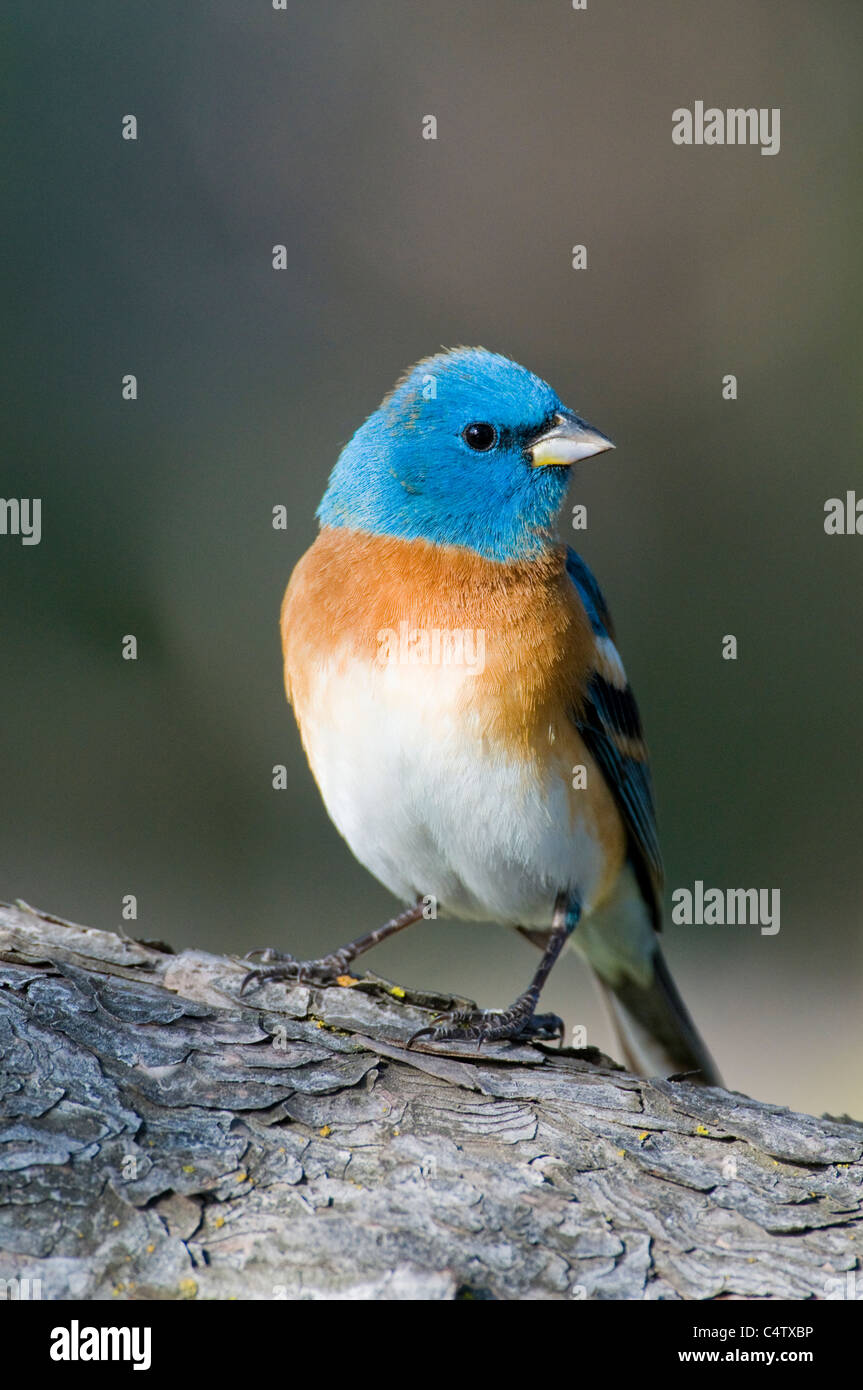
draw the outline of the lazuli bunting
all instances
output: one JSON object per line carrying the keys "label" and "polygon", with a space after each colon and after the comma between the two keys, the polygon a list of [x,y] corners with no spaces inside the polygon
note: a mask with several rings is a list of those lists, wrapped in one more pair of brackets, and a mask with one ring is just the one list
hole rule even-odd
{"label": "lazuli bunting", "polygon": [[297,978],[325,981],[343,974],[362,952],[422,917],[430,902],[447,916],[511,924],[542,949],[542,961],[527,990],[506,1010],[470,1010],[443,1017],[426,1033],[433,1039],[525,1038],[563,1031],[558,1018],[535,1013],[540,991],[560,952],[571,939],[595,973],[628,1064],[649,1075],[689,1074],[693,1080],[716,1085],[719,1075],[672,981],[659,946],[662,876],[649,770],[639,713],[615,644],[610,614],[585,561],[554,537],[572,465],[614,445],[563,404],[548,384],[507,358],[482,349],[461,348],[426,358],[405,374],[341,452],[318,511],[320,534],[293,571],[281,613],[285,682],[308,759],[331,818],[360,861],[407,906],[376,931],[317,961],[300,962],[269,950],[244,982]]}

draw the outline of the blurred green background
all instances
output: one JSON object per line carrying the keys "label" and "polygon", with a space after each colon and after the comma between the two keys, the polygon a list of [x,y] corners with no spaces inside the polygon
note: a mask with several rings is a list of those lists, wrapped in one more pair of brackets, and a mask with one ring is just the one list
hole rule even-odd
{"label": "blurred green background", "polygon": [[[0,537],[2,892],[89,924],[118,928],[123,894],[138,894],[137,934],[220,951],[272,944],[308,955],[332,948],[390,915],[391,898],[353,859],[324,814],[282,692],[277,620],[284,583],[315,532],[313,512],[340,448],[406,365],[441,345],[478,342],[527,364],[617,441],[617,451],[578,470],[573,493],[590,511],[580,548],[604,584],[651,745],[668,884],[780,888],[783,929],[665,927],[672,970],[733,1088],[807,1109],[863,1114],[861,984],[861,583],[863,539],[824,535],[824,500],[860,486],[860,71],[863,13],[855,3],[599,3],[576,13],[567,0],[344,3],[121,5],[106,1],[81,7],[37,6],[6,22],[12,137],[5,156],[14,200],[2,495],[43,498],[42,544]],[[537,960],[532,947],[501,928],[422,925],[367,958],[370,969],[503,1006],[523,987]],[[671,111],[699,99],[708,105],[781,107],[781,153],[672,145]],[[543,1000],[603,1047],[611,1043],[585,971],[573,955],[557,966]],[[138,375],[139,401],[121,401],[121,376]],[[126,112],[139,118],[138,143],[119,138]],[[124,633],[139,637],[138,662],[120,659]],[[273,764],[288,764],[289,790],[271,789]],[[738,636],[738,662],[720,659],[724,634]],[[571,269],[572,244],[587,244],[588,270]],[[271,247],[287,244],[288,271],[271,269]],[[721,378],[736,373],[740,399],[722,400]],[[288,532],[272,530],[271,508],[288,506]],[[423,115],[437,115],[438,141],[421,139]]]}

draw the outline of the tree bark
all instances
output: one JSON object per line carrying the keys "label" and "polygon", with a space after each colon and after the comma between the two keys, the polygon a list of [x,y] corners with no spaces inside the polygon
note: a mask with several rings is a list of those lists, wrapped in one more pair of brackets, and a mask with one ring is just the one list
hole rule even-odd
{"label": "tree bark", "polygon": [[243,962],[76,926],[21,904],[0,907],[0,1280],[40,1280],[42,1298],[662,1299],[854,1297],[863,1172],[863,1126],[846,1118],[815,1118],[718,1089],[633,1077],[597,1051],[522,1045],[406,1044],[408,1037],[454,1000],[397,987],[368,973],[357,983],[322,988],[274,983],[240,998]]}

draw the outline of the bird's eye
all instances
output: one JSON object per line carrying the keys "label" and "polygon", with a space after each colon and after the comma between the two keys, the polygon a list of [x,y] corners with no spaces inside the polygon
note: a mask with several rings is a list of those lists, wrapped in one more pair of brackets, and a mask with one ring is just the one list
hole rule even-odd
{"label": "bird's eye", "polygon": [[462,436],[469,447],[475,450],[484,452],[489,450],[497,443],[498,437],[497,431],[492,424],[484,422],[477,422],[467,425],[463,431]]}

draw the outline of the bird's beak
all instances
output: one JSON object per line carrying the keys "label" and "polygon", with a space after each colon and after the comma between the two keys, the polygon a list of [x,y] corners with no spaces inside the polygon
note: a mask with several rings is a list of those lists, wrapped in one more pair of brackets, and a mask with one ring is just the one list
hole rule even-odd
{"label": "bird's beak", "polygon": [[613,441],[571,411],[556,413],[554,426],[533,440],[528,450],[533,466],[566,466],[615,447]]}

